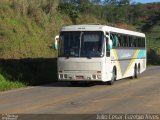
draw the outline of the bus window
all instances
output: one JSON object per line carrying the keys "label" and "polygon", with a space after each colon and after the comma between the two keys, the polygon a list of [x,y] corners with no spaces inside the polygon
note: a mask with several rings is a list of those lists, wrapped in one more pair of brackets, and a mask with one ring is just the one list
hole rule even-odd
{"label": "bus window", "polygon": [[129,46],[126,44],[128,44],[127,40],[127,36],[125,35],[123,36],[124,40],[124,47],[125,47]]}
{"label": "bus window", "polygon": [[145,45],[145,38],[142,38],[142,46],[144,49]]}
{"label": "bus window", "polygon": [[139,47],[138,42],[138,37],[136,37],[136,47]]}
{"label": "bus window", "polygon": [[141,38],[141,47],[144,47],[143,42],[143,38]]}
{"label": "bus window", "polygon": [[129,36],[129,47],[132,47],[132,38],[133,37]]}
{"label": "bus window", "polygon": [[123,42],[122,39],[121,35],[119,33],[118,36],[118,42],[119,40],[118,46],[121,47]]}
{"label": "bus window", "polygon": [[121,46],[124,47],[124,39],[123,35],[120,35],[121,41]]}
{"label": "bus window", "polygon": [[114,48],[116,46],[115,41],[115,34],[111,33],[110,35],[112,35],[110,37],[112,41],[113,45]]}
{"label": "bus window", "polygon": [[126,45],[127,43],[127,47],[131,47],[129,45],[129,36],[127,35],[126,37],[127,41]]}
{"label": "bus window", "polygon": [[132,39],[133,47],[137,47],[136,42],[136,40],[137,42],[136,37],[132,37]]}
{"label": "bus window", "polygon": [[118,47],[119,42],[118,37],[119,36],[115,34],[114,37],[115,47]]}
{"label": "bus window", "polygon": [[139,47],[142,47],[142,38],[139,38],[139,45],[140,43]]}
{"label": "bus window", "polygon": [[110,55],[110,49],[109,40],[107,36],[106,39],[106,57],[109,57]]}
{"label": "bus window", "polygon": [[138,37],[138,47],[142,47],[142,38]]}
{"label": "bus window", "polygon": [[138,48],[139,46],[139,39],[140,38],[136,37],[136,42]]}
{"label": "bus window", "polygon": [[111,36],[110,37],[112,41],[113,45],[113,47],[118,47],[119,43],[118,35],[116,34],[111,33]]}

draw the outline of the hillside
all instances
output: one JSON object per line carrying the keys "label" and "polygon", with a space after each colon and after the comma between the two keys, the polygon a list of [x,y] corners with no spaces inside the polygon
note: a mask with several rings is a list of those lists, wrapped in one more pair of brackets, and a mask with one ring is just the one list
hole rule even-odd
{"label": "hillside", "polygon": [[95,3],[85,2],[89,0],[84,0],[83,2],[78,4],[65,2],[59,3],[59,0],[0,0],[0,91],[3,90],[26,86],[27,85],[34,85],[47,83],[56,80],[56,62],[57,52],[53,48],[54,37],[58,34],[62,26],[74,24],[99,23],[142,32],[146,33],[147,37],[148,57],[149,64],[160,64],[160,57],[158,56],[160,49],[160,3],[140,4],[119,4],[119,5]]}
{"label": "hillside", "polygon": [[[43,7],[47,7],[50,3],[49,3],[44,0],[39,0],[40,4],[36,1],[31,2],[25,2],[25,0],[18,0],[13,2],[8,0],[1,0],[0,3],[0,54],[0,58],[26,58],[47,57],[56,57],[56,53],[52,48],[51,50],[54,39],[54,36],[58,33],[62,26],[67,25],[73,24],[73,23],[69,16],[56,10],[56,9],[58,9],[53,7],[53,9],[47,12]],[[91,15],[86,15],[82,14],[77,22],[82,23],[102,23],[102,20],[100,21]],[[55,3],[54,1],[52,4],[54,5]],[[81,19],[84,18],[86,19]]]}
{"label": "hillside", "polygon": [[[25,0],[19,1],[18,0],[14,2],[7,0],[1,0],[0,3],[0,40],[1,38],[0,47],[0,58],[16,58],[37,57],[48,57],[55,56],[55,52],[49,48],[52,44],[54,36],[58,31],[60,27],[64,25],[63,17],[57,13],[56,15],[52,17],[52,18],[43,12],[39,7],[38,9],[39,5],[35,6],[36,2],[34,4],[30,3],[25,3]],[[65,16],[64,16],[67,22],[71,24],[69,19]]]}
{"label": "hillside", "polygon": [[[160,29],[160,20],[159,18],[160,4],[147,4],[143,5],[143,4],[132,6],[122,7],[124,6],[114,7],[115,6],[101,8],[96,6],[97,10],[96,12],[94,8],[91,8],[87,11],[81,11],[78,13],[74,13],[66,12],[69,8],[58,9],[58,0],[51,1],[43,0],[34,1],[28,0],[29,1],[23,0],[12,0],[14,1],[6,0],[1,0],[0,3],[0,58],[20,58],[51,57],[56,57],[56,52],[52,49],[52,44],[54,40],[54,36],[58,33],[62,26],[67,25],[74,24],[75,20],[72,18],[77,14],[76,20],[76,24],[91,23],[98,23],[111,25],[129,29],[134,30],[142,31],[146,33],[148,37],[147,41],[149,47],[160,47],[160,37],[159,33]],[[128,13],[125,9],[132,10],[132,13]],[[109,12],[105,12],[106,8]],[[138,11],[133,10],[138,8]],[[111,15],[116,13],[116,16]],[[144,14],[139,13],[143,11]],[[116,10],[114,12],[110,10]],[[107,16],[104,15],[107,14]]]}

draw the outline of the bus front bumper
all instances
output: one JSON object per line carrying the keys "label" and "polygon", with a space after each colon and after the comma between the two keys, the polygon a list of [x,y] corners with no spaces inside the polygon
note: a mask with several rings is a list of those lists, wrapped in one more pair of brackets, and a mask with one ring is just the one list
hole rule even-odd
{"label": "bus front bumper", "polygon": [[64,72],[59,72],[58,75],[58,80],[63,81],[102,81],[102,75],[100,71],[62,71]]}

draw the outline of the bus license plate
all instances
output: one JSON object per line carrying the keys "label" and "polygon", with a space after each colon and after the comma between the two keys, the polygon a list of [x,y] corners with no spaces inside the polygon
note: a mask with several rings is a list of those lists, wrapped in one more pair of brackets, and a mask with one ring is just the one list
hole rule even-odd
{"label": "bus license plate", "polygon": [[76,76],[76,79],[84,79],[84,77],[82,76]]}

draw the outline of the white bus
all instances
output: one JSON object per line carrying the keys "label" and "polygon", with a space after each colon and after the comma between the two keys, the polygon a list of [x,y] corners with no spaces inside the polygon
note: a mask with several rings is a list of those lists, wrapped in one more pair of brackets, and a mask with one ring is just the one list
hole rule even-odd
{"label": "white bus", "polygon": [[111,85],[113,84],[115,80],[118,80],[129,77],[132,78],[137,78],[139,74],[146,70],[146,43],[145,34],[141,33],[113,27],[102,25],[72,25],[70,26],[66,26],[61,29],[60,35],[55,38],[56,43],[55,46],[58,47],[58,80],[63,81],[69,81],[74,84],[80,81],[99,81],[106,82]]}

